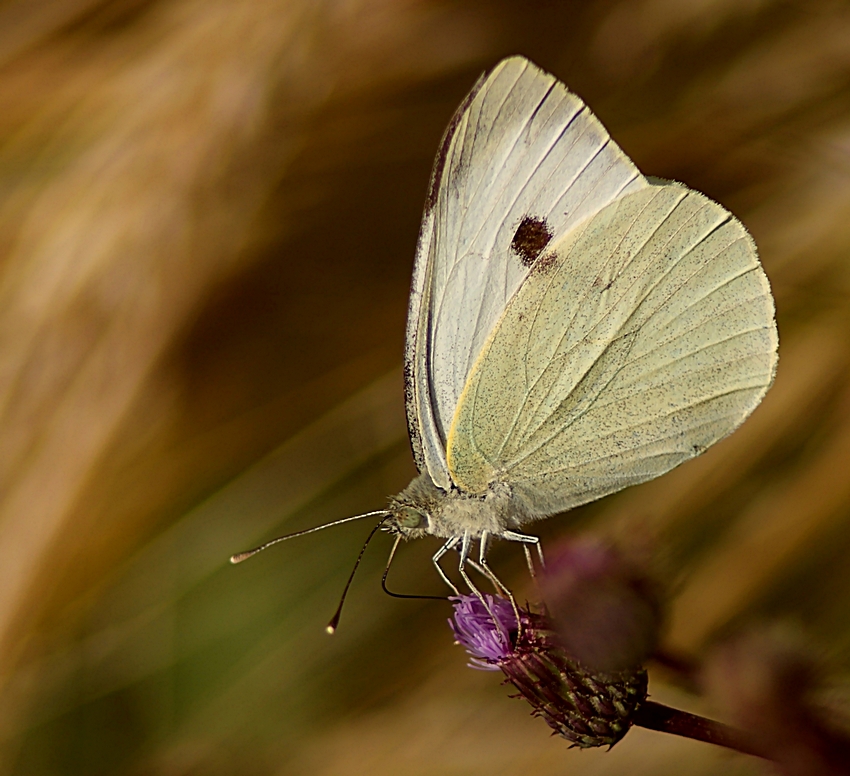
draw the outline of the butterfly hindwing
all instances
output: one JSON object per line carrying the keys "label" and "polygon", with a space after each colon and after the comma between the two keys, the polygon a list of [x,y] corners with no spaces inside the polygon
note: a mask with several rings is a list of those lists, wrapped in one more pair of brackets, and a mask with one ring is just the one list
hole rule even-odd
{"label": "butterfly hindwing", "polygon": [[777,336],[769,284],[757,258],[754,243],[742,225],[720,205],[679,184],[661,184],[623,196],[546,249],[507,308],[475,364],[460,401],[448,441],[448,463],[453,479],[462,490],[483,494],[493,481],[507,482],[534,518],[553,514],[657,476],[697,454],[738,427],[760,401],[772,381],[776,365]]}
{"label": "butterfly hindwing", "polygon": [[409,430],[418,468],[428,471],[436,485],[448,490],[453,484],[445,453],[448,435],[462,391],[484,345],[508,303],[550,245],[560,242],[577,225],[618,198],[649,185],[581,100],[556,79],[522,57],[507,58],[478,82],[453,118],[438,154],[418,245],[407,331],[405,380]]}

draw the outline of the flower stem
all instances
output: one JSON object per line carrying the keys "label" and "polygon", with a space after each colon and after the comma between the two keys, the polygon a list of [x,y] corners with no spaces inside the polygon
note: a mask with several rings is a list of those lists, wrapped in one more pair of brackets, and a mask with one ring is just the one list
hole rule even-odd
{"label": "flower stem", "polygon": [[632,720],[633,725],[718,745],[740,752],[761,757],[765,757],[747,743],[743,733],[725,724],[651,701],[644,701],[637,710]]}

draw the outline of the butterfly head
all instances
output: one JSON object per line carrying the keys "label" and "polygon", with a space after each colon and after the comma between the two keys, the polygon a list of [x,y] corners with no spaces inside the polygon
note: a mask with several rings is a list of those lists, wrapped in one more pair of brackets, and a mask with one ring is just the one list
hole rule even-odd
{"label": "butterfly head", "polygon": [[419,538],[428,535],[434,535],[434,517],[439,511],[440,496],[445,498],[445,494],[437,488],[427,475],[415,478],[405,490],[390,499],[388,509],[390,516],[384,521],[384,529],[393,534],[400,535],[406,539]]}
{"label": "butterfly head", "polygon": [[392,515],[385,520],[384,529],[393,534],[400,535],[406,538],[418,538],[430,534],[430,520],[427,514],[412,506],[398,505],[392,505]]}

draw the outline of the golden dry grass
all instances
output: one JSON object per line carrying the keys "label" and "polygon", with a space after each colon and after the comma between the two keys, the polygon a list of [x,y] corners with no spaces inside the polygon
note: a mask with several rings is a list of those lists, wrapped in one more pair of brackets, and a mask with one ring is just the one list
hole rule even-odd
{"label": "golden dry grass", "polygon": [[[706,455],[663,478],[541,526],[547,541],[581,523],[653,543],[672,590],[668,645],[697,655],[722,633],[761,619],[789,619],[805,627],[842,677],[850,667],[850,530],[850,394],[847,389],[850,318],[850,9],[840,1],[618,0],[591,2],[438,2],[426,0],[50,0],[0,4],[0,693],[0,759],[5,773],[318,774],[688,773],[754,773],[755,764],[702,745],[636,730],[610,753],[569,751],[488,676],[468,671],[444,624],[445,606],[387,600],[377,589],[383,544],[368,555],[337,637],[322,632],[365,529],[352,526],[281,548],[235,569],[225,565],[228,554],[276,533],[375,508],[406,484],[412,470],[402,418],[399,366],[409,272],[428,172],[443,126],[479,71],[506,53],[524,53],[579,91],[642,170],[699,188],[734,211],[752,229],[777,298],[782,358],[776,385],[749,423]],[[424,543],[406,548],[394,571],[397,588],[438,592]],[[721,711],[666,684],[660,671],[655,696],[717,715]],[[493,561],[521,584],[522,560],[508,549]]]}

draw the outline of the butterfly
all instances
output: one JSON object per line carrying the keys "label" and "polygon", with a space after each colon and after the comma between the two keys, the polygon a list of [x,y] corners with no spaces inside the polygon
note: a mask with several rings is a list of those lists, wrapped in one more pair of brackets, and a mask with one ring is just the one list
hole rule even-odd
{"label": "butterfly", "polygon": [[528,524],[658,476],[698,454],[736,429],[762,400],[776,372],[778,341],[772,296],[753,241],[741,223],[720,205],[681,184],[644,177],[575,93],[523,57],[506,58],[478,81],[452,118],[436,158],[417,248],[408,318],[404,370],[408,428],[419,476],[390,502],[388,529],[406,538],[430,535],[446,539],[437,557],[457,547],[463,568],[473,542],[480,542],[482,561],[490,538],[537,543],[519,531]]}
{"label": "butterfly", "polygon": [[531,523],[656,477],[694,457],[736,429],[757,406],[774,380],[778,343],[773,298],[754,243],[744,226],[721,205],[679,183],[645,177],[618,147],[583,102],[562,83],[520,55],[504,59],[481,77],[451,119],[436,157],[416,252],[406,334],[404,377],[408,431],[419,475],[380,512],[382,526],[402,540],[433,535],[444,540],[433,561],[445,581],[457,592],[438,562],[449,550],[458,550],[460,575],[475,592],[465,568],[471,564],[505,590],[486,563],[487,546],[495,538],[538,547],[539,539],[522,531]]}

